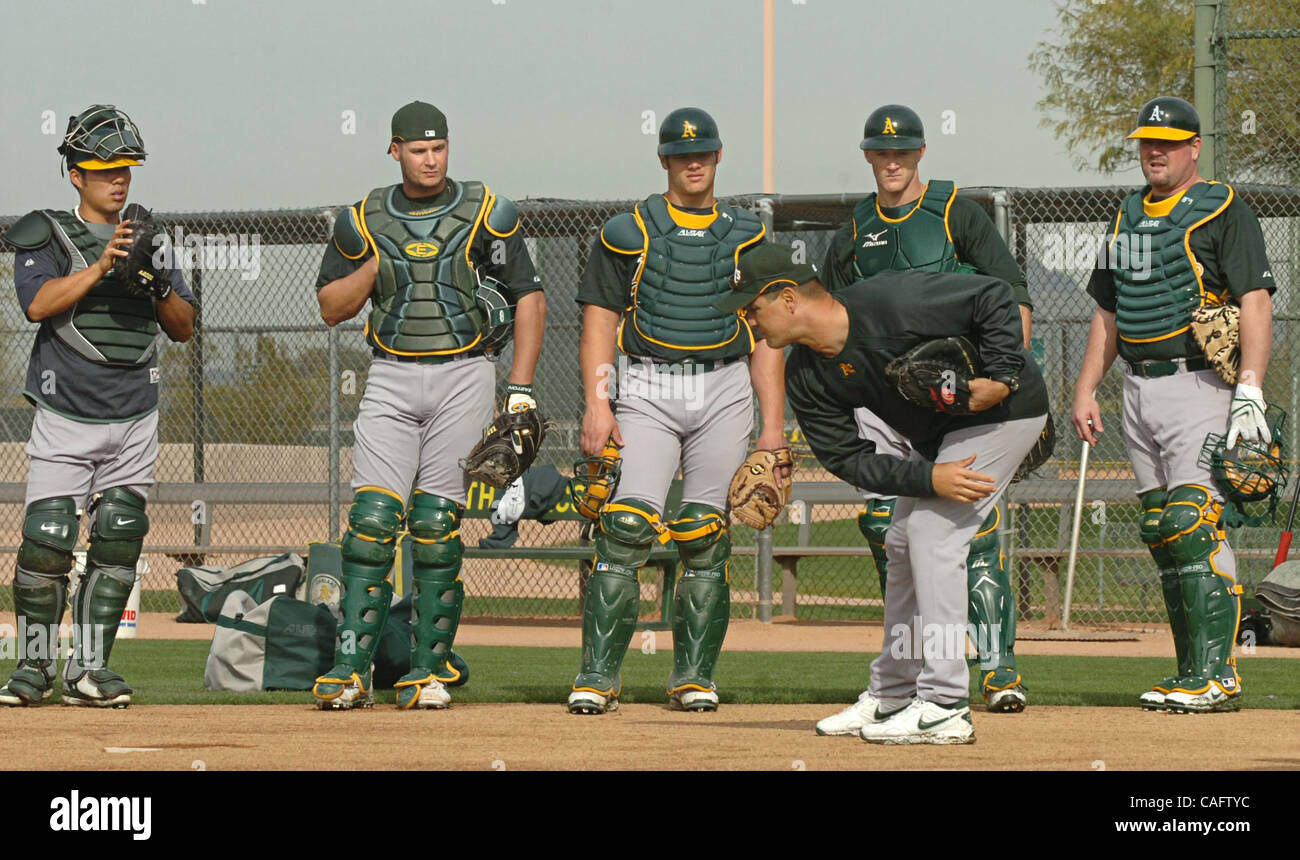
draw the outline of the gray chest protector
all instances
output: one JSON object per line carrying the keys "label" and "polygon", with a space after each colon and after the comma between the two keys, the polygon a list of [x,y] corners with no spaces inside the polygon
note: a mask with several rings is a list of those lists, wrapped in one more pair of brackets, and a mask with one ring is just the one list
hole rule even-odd
{"label": "gray chest protector", "polygon": [[[103,278],[71,308],[49,320],[53,332],[57,338],[84,358],[97,364],[135,366],[148,364],[155,354],[159,329],[154,300],[131,293],[111,275]],[[68,262],[64,276],[86,269],[102,255],[107,242],[94,236],[81,221],[68,211],[43,210],[42,214],[50,220],[52,240],[57,242]]]}
{"label": "gray chest protector", "polygon": [[619,345],[626,353],[676,361],[687,357],[714,359],[749,355],[754,345],[748,326],[737,314],[717,311],[712,303],[731,292],[731,282],[741,252],[763,239],[764,224],[752,213],[718,203],[716,216],[706,229],[682,227],[673,220],[664,197],[655,194],[636,206],[633,214],[642,233],[644,251],[634,284],[631,307],[619,329]]}
{"label": "gray chest protector", "polygon": [[374,190],[361,203],[361,231],[378,254],[379,264],[365,336],[374,347],[396,356],[450,355],[482,348],[488,317],[476,298],[480,284],[468,254],[492,199],[488,188],[479,182],[459,182],[452,202],[428,215],[408,215],[395,210],[391,201],[397,185]]}
{"label": "gray chest protector", "polygon": [[[1116,322],[1121,354],[1125,354],[1124,343],[1147,343],[1174,338],[1188,331],[1193,311],[1208,301],[1202,282],[1201,266],[1190,250],[1190,233],[1223,212],[1232,201],[1233,191],[1227,184],[1200,182],[1185,190],[1167,215],[1148,215],[1144,205],[1145,190],[1129,195],[1122,204],[1114,232],[1105,249],[1107,265],[1111,268],[1116,289]],[[1218,303],[1219,297],[1212,297],[1210,303]]]}

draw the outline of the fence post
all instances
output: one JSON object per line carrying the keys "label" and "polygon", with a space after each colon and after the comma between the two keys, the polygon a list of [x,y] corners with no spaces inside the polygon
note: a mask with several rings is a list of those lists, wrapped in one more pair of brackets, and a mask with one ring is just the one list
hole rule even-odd
{"label": "fence post", "polygon": [[[192,339],[190,374],[193,395],[192,406],[193,440],[192,475],[195,484],[202,484],[205,480],[205,424],[204,373],[204,329],[202,323],[202,266],[196,266],[191,269],[191,291],[194,297],[195,307],[194,333]],[[194,523],[194,542],[197,547],[205,544],[210,533],[205,527],[209,511],[203,508],[203,522]]]}
{"label": "fence post", "polygon": [[333,541],[339,539],[339,514],[340,502],[339,493],[341,436],[340,431],[340,400],[339,333],[336,327],[329,327],[327,341],[329,387],[328,406],[329,411],[328,428],[328,511],[329,539]]}
{"label": "fence post", "polygon": [[1217,67],[1216,60],[1221,54],[1217,47],[1223,29],[1219,25],[1221,6],[1221,0],[1195,0],[1194,23],[1194,94],[1195,106],[1201,120],[1201,132],[1202,146],[1199,161],[1200,174],[1208,179],[1218,179],[1221,165],[1218,160],[1220,131],[1218,122],[1220,115],[1217,109],[1216,77]]}
{"label": "fence post", "polygon": [[773,532],[770,527],[756,532],[756,564],[758,579],[758,610],[759,620],[763,623],[772,623],[773,591]]}

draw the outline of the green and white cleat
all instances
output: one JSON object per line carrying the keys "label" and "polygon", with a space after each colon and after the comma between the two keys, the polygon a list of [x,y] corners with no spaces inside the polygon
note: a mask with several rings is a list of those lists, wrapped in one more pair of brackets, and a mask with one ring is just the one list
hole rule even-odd
{"label": "green and white cleat", "polygon": [[839,736],[858,735],[865,725],[882,722],[904,709],[912,702],[913,698],[877,697],[865,690],[856,702],[838,713],[823,719],[816,724],[815,729],[817,736]]}
{"label": "green and white cleat", "polygon": [[697,688],[685,688],[670,693],[669,702],[670,709],[691,712],[716,712],[719,704],[719,698],[715,690],[701,690]]}
{"label": "green and white cleat", "polygon": [[371,708],[374,702],[370,670],[362,674],[346,664],[339,664],[324,675],[318,677],[312,691],[318,708],[322,710],[346,710]]}
{"label": "green and white cleat", "polygon": [[397,692],[396,704],[401,710],[437,710],[446,709],[452,700],[444,684],[437,679],[430,670],[419,668],[402,677],[395,685]]}
{"label": "green and white cleat", "polygon": [[14,707],[39,706],[51,697],[53,691],[56,672],[53,662],[44,663],[24,662],[18,664],[7,683],[0,690],[0,705]]}
{"label": "green and white cleat", "polygon": [[859,735],[868,743],[893,745],[914,744],[968,744],[976,742],[969,707],[964,701],[951,707],[944,707],[934,703],[918,699],[884,721],[863,726]]}
{"label": "green and white cleat", "polygon": [[133,691],[126,683],[123,678],[110,670],[104,668],[87,670],[75,679],[71,680],[64,678],[62,692],[62,704],[70,706],[108,708],[127,708],[130,704]]}

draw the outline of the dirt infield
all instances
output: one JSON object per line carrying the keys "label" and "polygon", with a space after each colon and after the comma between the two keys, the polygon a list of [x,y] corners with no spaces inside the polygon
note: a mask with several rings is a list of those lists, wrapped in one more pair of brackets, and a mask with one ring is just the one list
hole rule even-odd
{"label": "dirt infield", "polygon": [[[442,712],[400,712],[387,704],[365,712],[323,713],[306,706],[156,706],[106,712],[57,707],[0,710],[0,761],[7,770],[309,770],[324,769],[409,770],[413,769],[500,770],[590,769],[595,770],[750,769],[773,770],[1002,770],[1164,770],[1173,748],[1198,750],[1181,765],[1203,770],[1300,768],[1300,739],[1294,712],[1258,711],[1197,716],[1145,713],[1132,708],[1033,707],[1017,716],[974,714],[977,744],[957,747],[876,747],[851,737],[816,737],[812,725],[829,712],[826,705],[725,705],[715,714],[682,714],[657,704],[631,705],[602,717],[572,717],[561,705],[463,704]],[[1228,736],[1271,739],[1268,744],[1224,744]]]}

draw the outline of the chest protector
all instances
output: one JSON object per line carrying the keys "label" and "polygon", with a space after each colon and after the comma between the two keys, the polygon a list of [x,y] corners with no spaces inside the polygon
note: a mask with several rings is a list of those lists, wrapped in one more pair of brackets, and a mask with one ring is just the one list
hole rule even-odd
{"label": "chest protector", "polygon": [[[160,329],[153,299],[134,295],[111,275],[102,279],[70,309],[49,319],[55,336],[84,358],[97,364],[134,366],[148,364],[153,358]],[[42,213],[51,221],[53,238],[61,247],[68,261],[64,277],[85,269],[102,255],[107,242],[94,236],[81,221],[69,212],[46,210]]]}
{"label": "chest protector", "polygon": [[485,185],[477,182],[459,182],[453,200],[432,215],[413,216],[398,212],[390,203],[397,186],[376,189],[366,196],[360,207],[362,233],[374,248],[379,264],[366,331],[367,340],[377,348],[398,356],[446,355],[470,351],[481,344],[487,318],[475,298],[479,283],[468,253],[493,196]]}
{"label": "chest protector", "polygon": [[626,353],[672,361],[685,358],[716,359],[749,355],[754,344],[750,328],[737,313],[716,311],[712,303],[731,292],[730,284],[741,252],[761,240],[766,229],[756,215],[718,202],[716,217],[706,229],[682,228],[672,218],[663,195],[653,195],[637,205],[632,214],[642,234],[643,252],[633,284],[632,303],[619,327],[619,347]]}
{"label": "chest protector", "polygon": [[1146,343],[1174,338],[1190,330],[1192,311],[1206,303],[1218,304],[1222,297],[1205,294],[1201,279],[1201,267],[1190,250],[1190,234],[1225,210],[1234,195],[1232,189],[1226,184],[1201,182],[1186,190],[1168,215],[1157,217],[1146,214],[1143,204],[1144,191],[1129,195],[1122,204],[1114,232],[1106,247],[1107,263],[1111,268],[1117,293],[1116,324],[1123,354],[1123,343]]}
{"label": "chest protector", "polygon": [[896,219],[883,215],[878,206],[876,193],[870,194],[856,206],[853,214],[854,256],[854,271],[858,278],[866,278],[886,270],[912,270],[946,272],[973,272],[974,268],[958,262],[947,222],[948,212],[956,195],[956,186],[950,181],[931,180],[917,203],[904,217]]}

